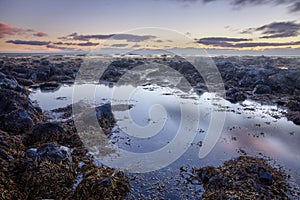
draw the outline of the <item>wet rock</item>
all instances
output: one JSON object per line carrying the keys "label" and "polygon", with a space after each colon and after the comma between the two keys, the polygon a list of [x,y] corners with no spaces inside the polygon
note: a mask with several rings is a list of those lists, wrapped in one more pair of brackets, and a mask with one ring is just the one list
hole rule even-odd
{"label": "wet rock", "polygon": [[271,89],[270,87],[266,85],[258,84],[258,86],[257,84],[253,90],[253,93],[256,94],[267,94],[271,93]]}
{"label": "wet rock", "polygon": [[73,82],[75,78],[75,76],[71,77],[66,75],[54,75],[48,80],[50,81],[54,81],[62,83],[69,82]]}
{"label": "wet rock", "polygon": [[7,131],[17,133],[21,133],[29,132],[33,127],[35,123],[26,110],[20,109],[16,109],[10,113],[6,115],[5,114],[5,119],[0,120],[0,124],[3,129]]}
{"label": "wet rock", "polygon": [[25,138],[24,139],[24,144],[27,146],[32,146],[38,144],[42,144],[50,142],[54,142],[61,145],[65,145],[69,147],[72,147],[79,146],[82,144],[79,137],[76,132],[75,125],[74,127],[73,121],[65,121],[67,122],[60,123],[54,122],[50,122],[40,123],[35,126],[34,127],[31,134],[27,134]]}
{"label": "wet rock", "polygon": [[17,83],[15,79],[1,73],[2,78],[0,81],[1,86],[0,89],[0,128],[10,133],[16,134],[28,132],[31,130],[36,123],[44,118],[40,109],[34,106],[31,102],[28,96],[28,91]]}
{"label": "wet rock", "polygon": [[47,122],[45,123],[41,123],[35,126],[32,132],[32,135],[28,136],[32,139],[31,140],[30,142],[28,141],[29,144],[33,144],[37,142],[43,143],[48,142],[54,142],[58,141],[66,134],[66,130],[61,126],[57,123],[53,122]]}
{"label": "wet rock", "polygon": [[120,79],[119,78],[124,74],[119,71],[115,69],[107,69],[103,74],[101,78],[100,77],[100,81],[102,80],[116,82]]}
{"label": "wet rock", "polygon": [[70,161],[71,157],[71,149],[70,149],[67,147],[58,145],[54,143],[50,143],[42,145],[36,150],[36,156],[41,159],[46,160],[51,160],[57,162],[61,161],[62,160],[69,159]]}
{"label": "wet rock", "polygon": [[5,74],[1,72],[0,73],[0,87],[2,88],[11,89],[13,90],[20,91],[22,90],[20,86],[19,86],[17,82],[13,77],[9,76],[8,76]]}
{"label": "wet rock", "polygon": [[265,168],[261,167],[258,170],[258,176],[260,181],[268,185],[271,185],[273,180],[273,176],[272,176],[271,172],[267,171]]}
{"label": "wet rock", "polygon": [[291,111],[287,113],[286,112],[286,116],[288,120],[293,121],[294,124],[299,125],[300,125],[300,112],[295,112]]}
{"label": "wet rock", "polygon": [[202,183],[206,184],[210,182],[214,177],[217,173],[214,167],[209,166],[207,167],[201,168],[198,172],[198,176],[200,179]]}
{"label": "wet rock", "polygon": [[38,69],[39,70],[34,71],[30,78],[34,81],[37,82],[44,82],[48,80],[50,76],[50,67],[42,67]]}
{"label": "wet rock", "polygon": [[243,101],[247,99],[247,97],[244,93],[243,91],[240,91],[236,88],[233,88],[229,89],[226,93],[226,99],[232,103],[242,102]]}
{"label": "wet rock", "polygon": [[29,79],[19,78],[21,77],[16,77],[17,80],[20,85],[25,86],[30,86],[34,84],[35,83],[31,80]]}
{"label": "wet rock", "polygon": [[48,83],[43,83],[39,85],[40,90],[46,92],[53,92],[58,90],[61,86],[59,83],[53,82],[46,82]]}
{"label": "wet rock", "polygon": [[295,100],[291,100],[287,102],[286,106],[289,110],[294,111],[300,111],[300,102],[299,102]]}

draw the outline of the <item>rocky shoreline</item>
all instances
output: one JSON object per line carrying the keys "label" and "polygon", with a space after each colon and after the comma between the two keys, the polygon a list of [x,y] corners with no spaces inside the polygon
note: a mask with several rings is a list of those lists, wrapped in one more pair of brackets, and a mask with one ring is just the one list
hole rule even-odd
{"label": "rocky shoreline", "polygon": [[[130,190],[129,180],[122,172],[102,166],[96,166],[93,162],[93,157],[88,154],[76,132],[71,115],[71,107],[56,110],[56,112],[63,112],[67,120],[58,122],[51,122],[38,106],[30,101],[28,87],[37,88],[47,91],[55,90],[65,83],[72,84],[83,61],[82,57],[73,57],[54,56],[50,57],[0,57],[0,160],[1,164],[0,179],[0,190],[3,199],[41,199],[45,198],[74,199],[123,199]],[[275,104],[287,110],[285,116],[296,124],[300,126],[300,60],[295,58],[251,57],[238,58],[234,57],[222,58],[216,57],[214,61],[222,76],[226,91],[226,99],[235,103],[250,99],[263,103]],[[232,199],[233,197],[244,198],[257,198],[256,193],[262,193],[271,198],[287,199],[285,175],[273,169],[261,159],[242,157],[238,159],[226,162],[223,167],[216,168],[212,167],[196,170],[199,180],[206,190],[203,197],[207,199],[222,198]],[[184,75],[193,87],[200,93],[207,91],[202,78],[187,62],[180,60],[176,62],[168,58],[159,59],[154,57],[153,62],[167,65]],[[113,61],[101,78],[101,81],[117,82],[121,76],[134,67],[141,65],[146,62],[145,58],[123,58]],[[238,190],[236,177],[231,177],[227,174],[238,174],[239,181],[249,178],[248,175],[259,174],[251,180],[256,183],[254,192],[251,184],[245,183],[246,189],[240,193],[234,192],[228,196],[228,192]],[[97,116],[99,124],[109,133],[114,123],[112,115],[108,114]],[[107,113],[107,107],[95,109],[100,113]],[[134,76],[136,84],[140,82],[140,77]],[[225,191],[221,193],[215,193],[220,187]],[[224,184],[229,180],[233,181],[231,185]],[[264,169],[263,175],[259,173],[261,168]],[[268,180],[272,176],[272,181]]]}
{"label": "rocky shoreline", "polygon": [[49,122],[39,107],[33,105],[28,96],[30,92],[23,86],[19,85],[16,79],[10,75],[0,72],[0,95],[0,108],[1,112],[0,119],[0,161],[1,165],[0,178],[0,185],[1,199],[105,199],[123,199],[130,188],[129,181],[123,173],[103,166],[96,166],[93,162],[93,158],[88,154],[81,141],[71,120],[63,122]]}

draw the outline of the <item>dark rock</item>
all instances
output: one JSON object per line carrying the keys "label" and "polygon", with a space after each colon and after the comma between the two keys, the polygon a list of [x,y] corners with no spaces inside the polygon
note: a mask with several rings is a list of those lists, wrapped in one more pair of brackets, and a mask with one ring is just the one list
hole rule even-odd
{"label": "dark rock", "polygon": [[300,102],[294,100],[290,100],[286,105],[289,110],[294,111],[300,111]]}
{"label": "dark rock", "polygon": [[10,132],[19,133],[25,133],[31,130],[35,123],[26,110],[22,109],[17,109],[6,115],[5,114],[5,119],[0,120],[0,124],[4,131],[5,130]]}
{"label": "dark rock", "polygon": [[273,180],[273,176],[272,176],[271,172],[267,171],[265,168],[261,167],[258,170],[258,176],[260,181],[267,185],[271,185]]}
{"label": "dark rock", "polygon": [[6,75],[1,72],[0,73],[0,87],[3,88],[10,89],[18,91],[21,91],[21,89],[17,81],[12,77]]}
{"label": "dark rock", "polygon": [[242,102],[243,101],[247,99],[247,97],[244,93],[243,91],[238,91],[238,89],[234,88],[227,91],[229,92],[226,92],[226,99],[232,103]]}
{"label": "dark rock", "polygon": [[63,138],[67,136],[67,132],[60,124],[53,122],[44,122],[46,123],[41,123],[36,125],[33,129],[32,134],[27,135],[25,142],[26,146],[30,146],[36,143],[41,143],[54,142],[63,143]]}
{"label": "dark rock", "polygon": [[48,60],[41,60],[40,63],[42,66],[46,66],[50,65],[50,61]]}
{"label": "dark rock", "polygon": [[112,112],[112,109],[110,104],[104,104],[104,105],[96,107],[95,109],[97,118],[100,125],[105,134],[110,134],[111,129],[112,129],[116,122],[116,121]]}
{"label": "dark rock", "polygon": [[[231,197],[239,199],[287,199],[287,191],[288,186],[285,180],[285,175],[284,173],[273,168],[264,159],[246,156],[242,156],[225,162],[222,166],[216,167],[203,167],[198,169],[192,168],[192,175],[188,177],[186,182],[189,183],[196,178],[199,180],[199,184],[204,187],[205,191],[201,199],[231,199]],[[197,184],[197,181],[192,183]]]}
{"label": "dark rock", "polygon": [[30,86],[34,84],[35,83],[31,80],[29,79],[19,78],[21,77],[16,77],[17,80],[20,85],[25,86]]}
{"label": "dark rock", "polygon": [[293,121],[294,124],[299,125],[300,125],[300,112],[296,112],[290,111],[287,113],[286,112],[286,116],[288,120]]}
{"label": "dark rock", "polygon": [[72,77],[65,75],[54,75],[48,80],[50,81],[54,81],[62,83],[65,82],[69,82],[70,80],[74,80],[75,78],[76,77]]}
{"label": "dark rock", "polygon": [[208,167],[201,168],[198,173],[198,176],[203,184],[207,184],[209,182],[213,180],[213,178],[217,173],[214,167],[212,167],[208,166]]}
{"label": "dark rock", "polygon": [[269,86],[260,84],[257,84],[253,90],[253,93],[256,94],[267,94],[271,93],[271,88]]}
{"label": "dark rock", "polygon": [[39,85],[40,90],[46,92],[53,92],[58,90],[61,86],[61,84],[54,82],[46,82],[48,83],[43,83]]}
{"label": "dark rock", "polygon": [[71,149],[70,149],[67,147],[58,145],[54,143],[50,143],[48,144],[44,144],[38,148],[37,149],[36,154],[40,159],[47,160],[51,160],[57,162],[61,160],[68,159],[70,159],[71,153]]}
{"label": "dark rock", "polygon": [[44,118],[40,109],[36,108],[31,102],[28,96],[28,91],[17,83],[15,79],[1,73],[0,75],[3,79],[0,79],[0,128],[10,133],[15,134],[25,133],[30,131],[36,123]]}

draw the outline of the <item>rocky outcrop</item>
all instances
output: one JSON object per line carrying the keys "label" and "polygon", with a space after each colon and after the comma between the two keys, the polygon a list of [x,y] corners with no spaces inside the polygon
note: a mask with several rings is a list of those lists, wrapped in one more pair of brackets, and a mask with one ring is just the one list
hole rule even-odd
{"label": "rocky outcrop", "polygon": [[1,84],[0,91],[0,129],[12,134],[18,134],[28,132],[30,132],[35,124],[44,119],[41,109],[33,105],[28,96],[29,92],[24,88],[20,86],[14,78],[10,76],[0,72],[0,86]]}

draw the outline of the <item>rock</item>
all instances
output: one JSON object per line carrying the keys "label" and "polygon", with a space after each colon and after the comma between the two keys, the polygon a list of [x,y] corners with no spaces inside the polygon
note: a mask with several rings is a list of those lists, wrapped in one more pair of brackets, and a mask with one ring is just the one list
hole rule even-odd
{"label": "rock", "polygon": [[97,118],[100,125],[105,134],[110,134],[111,130],[115,124],[116,122],[116,121],[112,112],[112,109],[110,104],[104,104],[104,105],[96,107],[95,109]]}
{"label": "rock", "polygon": [[24,146],[22,143],[21,137],[19,136],[12,136],[5,132],[0,130],[0,192],[1,196],[0,199],[26,199],[26,195],[25,194],[20,192],[20,186],[16,180],[14,180],[15,172],[18,163],[20,162],[24,152]]}
{"label": "rock", "polygon": [[0,129],[9,132],[7,133],[17,134],[29,132],[33,127],[36,123],[44,118],[40,109],[34,106],[31,102],[28,96],[28,91],[17,83],[15,79],[0,72],[1,79],[0,80]]}
{"label": "rock", "polygon": [[198,173],[198,176],[203,184],[205,184],[209,183],[212,179],[217,173],[217,172],[214,167],[209,166],[207,167],[201,168]]}
{"label": "rock", "polygon": [[27,198],[34,199],[55,199],[58,197],[64,199],[70,199],[72,192],[72,188],[76,175],[76,171],[78,168],[78,162],[70,162],[74,159],[69,156],[68,152],[64,150],[61,146],[57,146],[54,144],[47,144],[37,149],[37,153],[38,157],[27,157],[28,159],[22,161],[19,165],[16,172],[16,181],[21,185],[20,192],[26,194]]}
{"label": "rock", "polygon": [[300,125],[300,112],[295,111],[297,112],[290,111],[289,112],[285,114],[288,120],[293,121],[294,124],[299,125]]}
{"label": "rock", "polygon": [[4,130],[18,134],[19,133],[24,133],[28,132],[32,129],[35,124],[35,123],[26,110],[22,109],[17,109],[6,115],[5,114],[5,119],[0,120],[0,124],[3,129]]}
{"label": "rock", "polygon": [[71,159],[71,149],[70,149],[67,147],[58,145],[54,143],[48,143],[43,145],[38,148],[37,149],[36,153],[39,158],[45,160],[51,160],[57,162],[58,162],[65,159]]}
{"label": "rock", "polygon": [[56,82],[46,82],[48,83],[43,83],[39,85],[40,90],[46,92],[54,92],[58,90],[59,90],[59,89],[61,86],[62,85]]}
{"label": "rock", "polygon": [[4,73],[0,72],[0,87],[3,88],[10,89],[18,91],[22,91],[21,90],[20,86],[19,86],[17,81],[12,77],[5,75]]}
{"label": "rock", "polygon": [[287,108],[291,111],[300,111],[300,102],[293,100],[289,100],[286,105]]}
{"label": "rock", "polygon": [[[209,166],[200,168],[198,169],[192,168],[192,174],[187,178],[186,182],[189,183],[195,179],[199,180],[199,185],[203,186],[205,190],[204,194],[202,195],[202,199],[232,199],[233,197],[236,199],[271,199],[276,197],[278,199],[287,199],[287,191],[288,187],[285,181],[285,174],[271,167],[264,159],[246,156],[240,156],[238,158],[226,161],[222,166],[216,167]],[[198,184],[194,181],[193,184]],[[189,172],[183,172],[189,174]]]}
{"label": "rock", "polygon": [[260,181],[267,185],[271,185],[273,180],[273,176],[272,176],[271,172],[267,171],[265,168],[261,167],[258,170],[258,176]]}
{"label": "rock", "polygon": [[72,199],[111,199],[112,197],[115,199],[124,199],[126,195],[130,190],[130,186],[129,179],[121,172],[117,172],[111,168],[103,168],[95,166],[83,166],[83,179],[77,186]]}
{"label": "rock", "polygon": [[269,86],[260,84],[257,84],[253,90],[253,93],[256,94],[270,94],[271,92],[271,88]]}
{"label": "rock", "polygon": [[242,102],[243,101],[247,99],[247,97],[244,93],[243,91],[240,91],[236,88],[233,88],[229,89],[226,93],[226,99],[232,103]]}
{"label": "rock", "polygon": [[67,136],[67,132],[60,124],[53,122],[47,122],[43,123],[40,123],[35,126],[32,131],[32,133],[27,135],[25,141],[26,146],[30,146],[37,143],[43,144],[42,143],[52,142],[63,143],[63,139]]}
{"label": "rock", "polygon": [[24,138],[24,144],[28,147],[36,146],[37,145],[51,142],[55,142],[57,144],[65,146],[72,148],[82,146],[82,143],[76,131],[76,129],[73,120],[68,120],[60,123],[54,122],[50,122],[40,123],[34,126],[33,130],[31,134],[27,134]]}
{"label": "rock", "polygon": [[50,68],[48,67],[44,67],[42,68],[37,69],[39,70],[33,71],[35,72],[31,75],[31,79],[36,82],[44,82],[48,80],[50,76]]}
{"label": "rock", "polygon": [[75,78],[76,77],[72,77],[65,75],[54,75],[48,80],[50,81],[54,81],[62,83],[67,82],[73,82]]}

